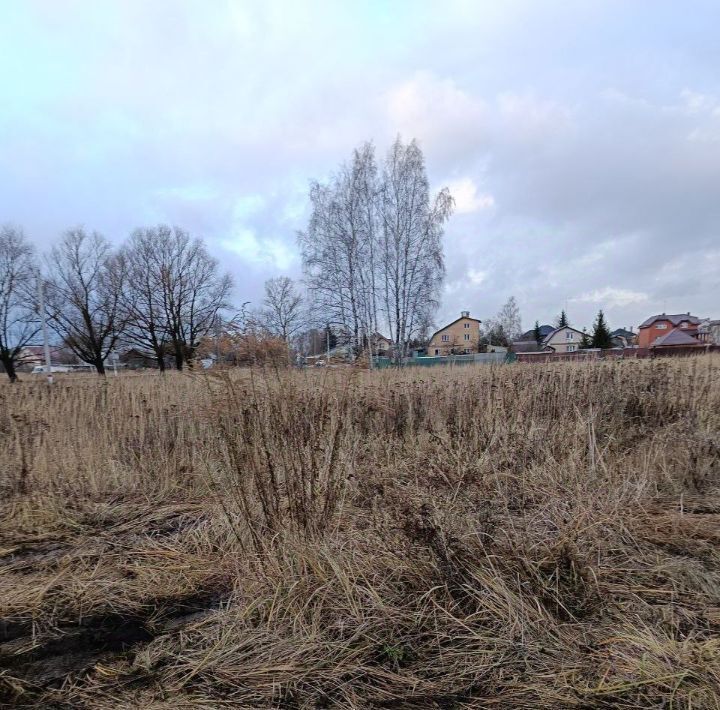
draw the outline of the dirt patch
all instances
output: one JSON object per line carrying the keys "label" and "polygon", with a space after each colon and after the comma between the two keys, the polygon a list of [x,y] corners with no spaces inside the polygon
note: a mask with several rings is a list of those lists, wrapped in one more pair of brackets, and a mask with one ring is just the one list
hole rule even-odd
{"label": "dirt patch", "polygon": [[67,624],[39,633],[29,623],[16,623],[0,620],[0,702],[14,702],[22,695],[23,700],[65,681],[69,676],[85,671],[101,661],[106,661],[127,654],[134,655],[138,649],[160,635],[177,632],[185,626],[211,614],[221,606],[225,594],[213,591],[195,593],[183,598],[158,598],[141,613],[133,615],[113,614],[89,617],[74,625]]}
{"label": "dirt patch", "polygon": [[[78,550],[67,543],[59,542],[40,542],[38,543],[23,543],[12,548],[4,550],[0,554],[0,573],[9,574],[30,574],[42,569],[46,570],[58,566],[62,560],[71,554],[76,554]],[[93,546],[97,549],[97,543]]]}

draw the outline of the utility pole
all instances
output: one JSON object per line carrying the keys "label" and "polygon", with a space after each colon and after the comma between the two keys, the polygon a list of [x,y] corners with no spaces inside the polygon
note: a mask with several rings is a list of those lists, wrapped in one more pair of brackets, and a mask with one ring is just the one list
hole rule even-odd
{"label": "utility pole", "polygon": [[326,347],[327,351],[326,360],[326,365],[329,365],[330,353],[330,326],[328,322],[326,329]]}
{"label": "utility pole", "polygon": [[371,330],[370,334],[367,338],[369,357],[369,369],[373,370],[375,365],[374,360],[373,343],[375,331]]}
{"label": "utility pole", "polygon": [[39,269],[37,272],[37,286],[38,294],[39,316],[40,314],[44,346],[45,365],[48,384],[53,385],[51,358],[46,320],[44,297],[44,289],[41,275]]}
{"label": "utility pole", "polygon": [[220,366],[220,341],[222,330],[222,321],[220,316],[216,314],[215,323],[215,362],[215,366]]}

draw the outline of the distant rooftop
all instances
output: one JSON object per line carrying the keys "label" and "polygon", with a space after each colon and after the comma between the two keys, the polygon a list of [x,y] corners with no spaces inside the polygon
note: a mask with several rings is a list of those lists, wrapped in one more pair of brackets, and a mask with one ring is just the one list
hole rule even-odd
{"label": "distant rooftop", "polygon": [[663,346],[676,346],[680,345],[691,346],[697,346],[702,344],[697,339],[680,330],[672,330],[671,332],[658,338],[652,343],[652,347]]}
{"label": "distant rooftop", "polygon": [[548,343],[556,333],[565,330],[570,330],[575,332],[582,336],[583,335],[582,331],[578,330],[578,329],[568,325],[566,326],[562,326],[555,328],[553,328],[550,332],[545,335],[543,339],[543,343]]}
{"label": "distant rooftop", "polygon": [[[521,335],[518,341],[535,341],[535,330],[536,329],[532,328]],[[546,324],[539,326],[541,338],[543,338],[555,329],[553,326]]]}
{"label": "distant rooftop", "polygon": [[640,326],[640,328],[648,327],[658,320],[666,320],[671,322],[673,326],[678,326],[681,322],[686,321],[692,324],[699,324],[700,320],[698,317],[690,315],[689,313],[677,314],[667,314],[663,313],[663,314],[654,315],[644,321]]}

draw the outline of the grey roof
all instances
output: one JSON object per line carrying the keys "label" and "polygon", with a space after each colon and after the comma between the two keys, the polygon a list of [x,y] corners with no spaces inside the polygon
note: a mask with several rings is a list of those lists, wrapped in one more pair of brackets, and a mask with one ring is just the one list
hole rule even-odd
{"label": "grey roof", "polygon": [[667,334],[658,338],[653,342],[652,347],[663,346],[688,345],[693,346],[702,345],[697,339],[678,329],[674,329]]}
{"label": "grey roof", "polygon": [[[521,335],[517,342],[521,342],[533,340],[534,342],[535,334],[535,330],[536,329],[532,328]],[[543,338],[548,334],[554,330],[553,326],[547,324],[539,325],[539,327],[541,338]]]}
{"label": "grey roof", "polygon": [[633,332],[623,328],[618,328],[611,333],[611,337],[617,337],[632,338],[637,335]]}
{"label": "grey roof", "polygon": [[682,321],[686,321],[692,324],[700,324],[700,319],[687,313],[683,314],[661,314],[652,316],[644,321],[639,327],[641,328],[648,327],[658,320],[667,320],[671,322],[673,326],[678,326]]}

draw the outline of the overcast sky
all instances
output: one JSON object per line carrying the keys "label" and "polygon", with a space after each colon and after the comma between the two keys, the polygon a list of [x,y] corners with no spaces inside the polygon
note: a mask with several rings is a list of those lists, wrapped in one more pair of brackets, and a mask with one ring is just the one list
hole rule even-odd
{"label": "overcast sky", "polygon": [[19,223],[40,247],[48,245],[64,228],[81,223],[119,242],[137,225],[175,223],[202,237],[237,279],[236,300],[259,302],[264,279],[281,274],[301,276],[295,235],[308,218],[308,180],[326,177],[361,141],[372,140],[383,154],[396,134],[419,139],[434,189],[449,185],[458,205],[445,235],[447,277],[438,324],[466,309],[483,319],[493,315],[510,294],[519,301],[524,327],[550,321],[565,306],[573,325],[588,325],[602,306],[612,327],[635,325],[657,311],[720,316],[720,3],[647,0],[587,2],[513,1],[240,2],[219,0],[0,0],[0,222]]}

